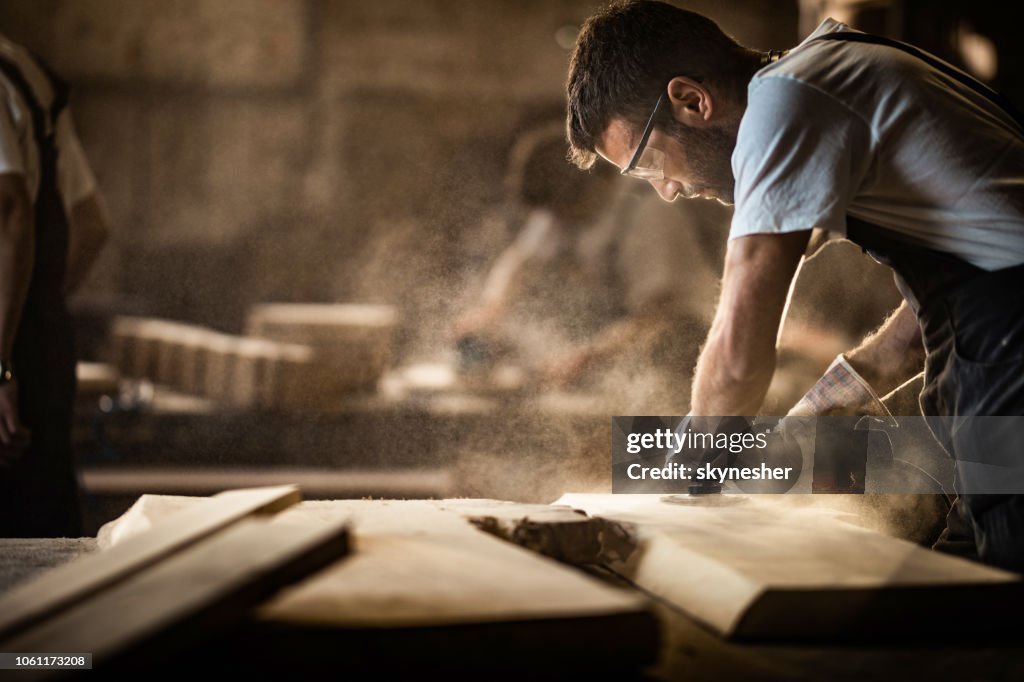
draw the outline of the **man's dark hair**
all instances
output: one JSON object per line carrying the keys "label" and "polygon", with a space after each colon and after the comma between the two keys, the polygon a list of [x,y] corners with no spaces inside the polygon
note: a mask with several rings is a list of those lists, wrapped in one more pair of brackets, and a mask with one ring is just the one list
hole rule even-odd
{"label": "man's dark hair", "polygon": [[613,118],[622,116],[637,129],[642,127],[660,93],[672,78],[682,75],[698,80],[720,93],[735,96],[745,85],[737,72],[738,58],[746,51],[707,17],[663,3],[644,0],[618,1],[590,18],[581,29],[571,60],[566,88],[568,99],[566,128],[570,146],[569,157],[579,168],[590,168],[596,160],[595,145]]}

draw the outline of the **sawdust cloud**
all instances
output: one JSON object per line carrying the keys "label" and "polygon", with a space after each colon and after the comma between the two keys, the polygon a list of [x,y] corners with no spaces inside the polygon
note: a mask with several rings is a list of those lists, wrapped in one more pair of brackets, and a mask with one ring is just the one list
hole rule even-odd
{"label": "sawdust cloud", "polygon": [[764,495],[756,496],[759,510],[767,515],[774,509],[805,509],[828,515],[861,527],[927,547],[931,546],[945,527],[945,518],[950,506],[949,500],[945,495],[900,493],[867,493],[863,494],[808,494]]}
{"label": "sawdust cloud", "polygon": [[[418,194],[422,209],[413,215],[376,196],[346,220],[366,227],[361,233],[338,240],[330,213],[319,215],[311,211],[307,230],[283,236],[272,220],[206,273],[214,287],[193,287],[190,276],[179,280],[182,291],[244,289],[254,302],[326,300],[384,303],[397,306],[401,322],[395,338],[394,365],[431,361],[452,366],[459,363],[453,340],[453,324],[477,303],[487,271],[504,248],[513,241],[529,210],[509,190],[508,161],[523,131],[534,130],[551,110],[544,106],[545,116],[531,112],[508,133],[447,148],[448,163],[432,172],[430,193]],[[649,385],[635,378],[667,373],[650,356],[638,355],[605,371],[583,391],[554,391],[536,386],[485,398],[497,402],[496,410],[510,418],[488,418],[491,427],[453,437],[449,422],[421,425],[416,437],[451,444],[435,457],[453,473],[457,494],[549,503],[565,492],[610,492],[610,417],[621,414],[684,414],[689,407],[685,399],[653,401]],[[791,308],[795,320],[822,328],[842,329],[841,344],[877,323],[889,308],[889,281],[867,260],[845,247],[830,248],[805,268]],[[534,287],[516,320],[524,360],[535,363],[560,357],[594,333],[594,321],[570,314],[566,288]],[[688,206],[662,204],[647,186],[625,180],[603,201],[598,214],[614,209],[613,199],[628,192],[645,197],[641,219],[659,210],[662,219],[679,220],[679,230],[695,232],[704,251],[693,257],[719,267],[728,226],[728,212],[705,202],[690,201],[705,212],[697,226],[686,223]],[[803,339],[798,339],[784,350],[767,412],[785,411],[816,378],[831,357],[809,355]],[[676,397],[687,394],[693,358],[706,330],[706,319],[688,321],[689,328],[676,328],[674,343],[692,350],[687,360],[668,369],[679,385]],[[241,331],[243,306],[211,306],[213,325],[226,331]],[[869,280],[879,293],[856,307],[843,283]],[[715,285],[703,282],[694,295],[712,304],[718,292]],[[604,418],[595,423],[581,416],[603,410]],[[561,172],[593,180],[566,164]],[[558,333],[551,333],[551,319],[560,314]],[[337,274],[327,283],[320,274],[329,269]],[[345,453],[340,453],[333,466],[345,466]],[[827,346],[838,353],[842,345]]]}
{"label": "sawdust cloud", "polygon": [[[501,252],[512,243],[538,201],[524,201],[524,196],[543,192],[545,185],[562,188],[555,197],[577,196],[576,205],[567,207],[592,224],[616,208],[616,198],[635,202],[641,220],[668,220],[680,234],[691,232],[698,237],[685,245],[693,259],[678,267],[695,269],[698,262],[710,263],[709,273],[686,291],[693,301],[704,301],[703,315],[684,320],[672,330],[671,343],[687,352],[673,355],[674,366],[667,366],[648,353],[633,353],[627,362],[613,363],[572,389],[564,391],[529,383],[512,391],[483,390],[483,400],[492,402],[503,417],[482,419],[488,426],[453,439],[449,424],[422,426],[421,437],[434,441],[452,440],[441,457],[454,476],[458,494],[547,503],[567,491],[610,492],[610,421],[615,414],[685,414],[688,410],[689,377],[713,307],[730,212],[703,201],[661,203],[649,188],[639,183],[611,184],[572,168],[564,161],[564,141],[542,131],[562,127],[558,120],[535,115],[515,127],[517,134],[480,144],[488,153],[469,147],[457,152],[450,167],[432,180],[439,193],[427,198],[420,215],[392,215],[381,206],[365,220],[372,226],[359,246],[342,286],[347,299],[396,304],[402,321],[396,340],[395,364],[433,363],[451,368],[459,364],[453,330],[460,316],[477,306],[489,270]],[[890,307],[889,284],[873,263],[843,247],[830,247],[806,267],[790,310],[796,325],[823,331],[816,336],[798,335],[783,346],[779,367],[766,407],[767,413],[784,414],[850,340],[878,323]],[[584,280],[555,286],[541,274],[538,285],[528,287],[507,326],[515,329],[516,362],[528,369],[559,358],[598,333],[601,324],[579,311],[595,296]],[[551,143],[531,164],[522,160],[522,140],[536,134]],[[641,378],[671,375],[677,390],[669,396]],[[846,285],[850,281],[872,282],[859,305],[852,304]],[[606,418],[593,422],[579,416],[603,411]],[[529,168],[531,183],[511,177]],[[583,182],[604,188],[588,197]],[[586,229],[565,230],[570,240]],[[603,324],[614,320],[605,305]]]}
{"label": "sawdust cloud", "polygon": [[[605,271],[585,273],[578,281],[555,282],[543,272],[546,262],[528,267],[525,282],[492,345],[512,348],[497,364],[519,369],[522,385],[502,389],[460,374],[443,401],[458,412],[460,394],[466,410],[472,411],[480,401],[490,402],[492,413],[479,419],[482,426],[453,436],[449,422],[423,425],[420,436],[427,441],[450,439],[450,447],[441,456],[455,478],[458,494],[548,503],[567,491],[610,492],[610,417],[652,410],[651,387],[636,376],[671,373],[680,386],[675,396],[687,394],[691,366],[657,366],[653,357],[641,353],[585,378],[579,386],[559,391],[536,383],[537,370],[595,338],[604,326],[621,318],[623,312],[589,289],[594,280],[608,277]],[[396,304],[402,321],[396,344],[396,364],[431,363],[451,369],[459,365],[455,331],[459,318],[480,304],[488,271],[537,208],[564,216],[560,246],[571,252],[574,240],[599,221],[624,189],[610,165],[586,174],[567,164],[561,121],[547,117],[540,126],[531,120],[515,128],[527,132],[502,141],[501,168],[495,168],[493,155],[460,154],[454,177],[435,179],[437,185],[450,188],[415,217],[377,217],[373,235],[362,244],[357,267],[350,276],[349,294],[360,300]],[[690,362],[707,322],[695,323],[693,329],[674,329],[674,335],[690,344]],[[659,412],[686,413],[686,403],[661,401]],[[489,181],[473,187],[457,186],[464,178],[489,177]],[[716,295],[713,289],[702,294],[709,299]]]}

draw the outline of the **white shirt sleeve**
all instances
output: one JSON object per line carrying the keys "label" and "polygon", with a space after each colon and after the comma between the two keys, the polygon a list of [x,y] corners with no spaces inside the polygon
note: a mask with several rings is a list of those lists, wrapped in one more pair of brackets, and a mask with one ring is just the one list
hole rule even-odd
{"label": "white shirt sleeve", "polygon": [[748,92],[748,108],[742,120],[732,161],[735,178],[735,207],[729,239],[760,233],[783,233],[819,228],[845,236],[847,208],[869,170],[873,147],[870,128],[864,120],[827,94],[807,84],[786,76],[770,76],[756,79]]}
{"label": "white shirt sleeve", "polygon": [[65,108],[58,117],[55,133],[55,138],[58,155],[57,162],[57,182],[66,213],[70,216],[72,208],[80,201],[96,193],[97,183],[75,132],[70,110]]}

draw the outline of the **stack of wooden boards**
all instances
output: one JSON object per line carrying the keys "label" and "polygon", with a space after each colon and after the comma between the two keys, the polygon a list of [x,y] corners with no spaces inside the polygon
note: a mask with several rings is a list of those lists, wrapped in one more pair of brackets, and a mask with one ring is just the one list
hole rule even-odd
{"label": "stack of wooden boards", "polygon": [[388,306],[345,304],[263,304],[250,309],[245,336],[230,335],[202,327],[161,319],[130,317],[115,318],[111,331],[112,362],[125,377],[149,379],[189,394],[205,396],[217,401],[244,408],[289,409],[313,409],[332,406],[343,395],[373,387],[390,361],[395,318],[394,309]]}

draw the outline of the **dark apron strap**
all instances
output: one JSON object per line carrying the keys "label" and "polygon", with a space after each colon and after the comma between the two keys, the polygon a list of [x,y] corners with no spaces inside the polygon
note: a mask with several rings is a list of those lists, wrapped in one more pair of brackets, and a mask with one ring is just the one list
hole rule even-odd
{"label": "dark apron strap", "polygon": [[815,39],[820,40],[867,43],[885,46],[900,50],[917,58],[939,71],[944,73],[997,105],[1013,119],[1022,133],[1024,133],[1024,117],[1005,96],[948,63],[914,46],[881,36],[857,32],[833,32]]}
{"label": "dark apron strap", "polygon": [[63,287],[69,237],[67,219],[57,186],[57,154],[55,132],[57,119],[68,100],[68,89],[65,83],[57,77],[37,58],[32,57],[46,76],[55,96],[49,109],[43,106],[17,63],[0,57],[0,70],[20,94],[30,112],[39,163],[39,185],[35,202],[35,227],[36,239],[33,275],[22,316],[32,316],[38,308],[52,307],[55,301],[63,301]]}

